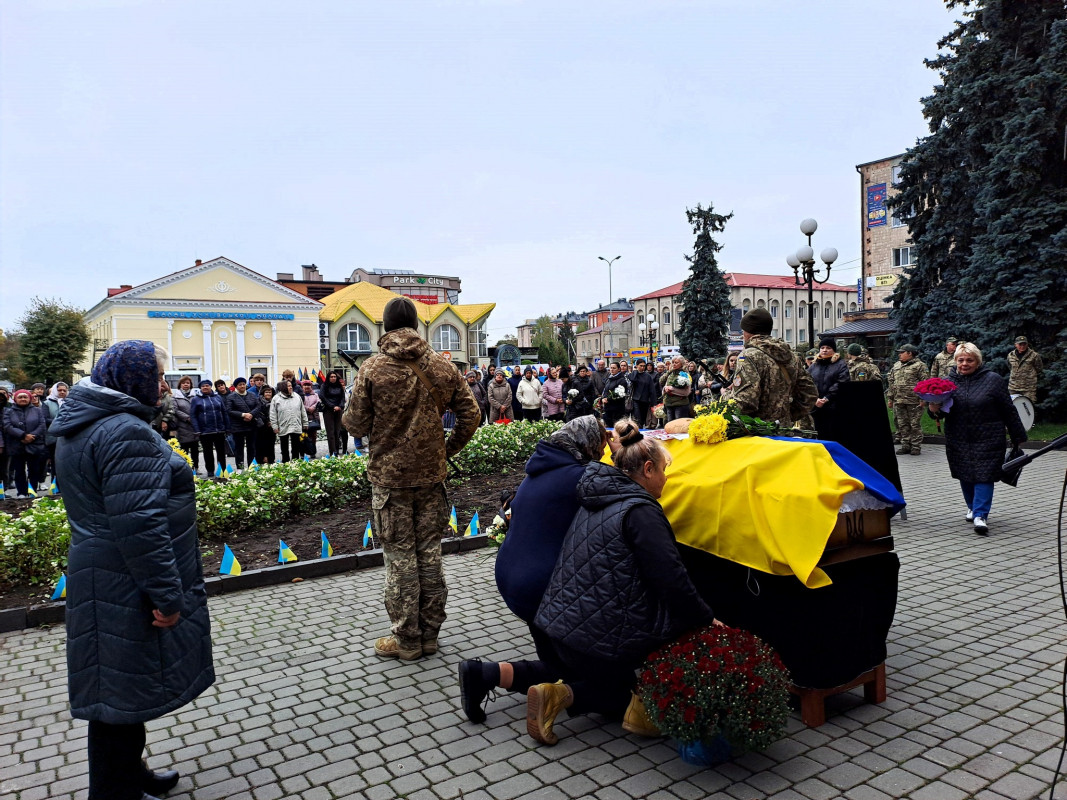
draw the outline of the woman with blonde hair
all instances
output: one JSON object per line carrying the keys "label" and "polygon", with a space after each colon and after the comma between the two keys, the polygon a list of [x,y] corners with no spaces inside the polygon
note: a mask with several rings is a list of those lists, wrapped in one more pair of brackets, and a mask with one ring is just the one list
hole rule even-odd
{"label": "woman with blonde hair", "polygon": [[971,342],[958,343],[954,356],[954,364],[946,377],[957,385],[950,408],[943,412],[941,404],[929,404],[929,413],[934,419],[945,419],[946,454],[952,477],[959,481],[968,509],[966,520],[973,523],[975,534],[988,535],[988,516],[991,509],[994,483],[1001,478],[1005,452],[1005,427],[1013,444],[1017,445],[1027,439],[1026,431],[1012,402],[1004,379],[984,365],[981,351]]}
{"label": "woman with blonde hair", "polygon": [[558,740],[552,729],[556,714],[566,708],[572,714],[595,712],[622,721],[625,729],[637,733],[654,733],[632,691],[636,672],[648,654],[687,631],[713,623],[713,614],[693,585],[681,561],[671,526],[657,500],[665,486],[670,456],[659,441],[644,436],[633,418],[619,420],[613,429],[620,445],[612,454],[613,466],[597,461],[590,463],[575,489],[580,507],[569,529],[533,624],[548,636],[568,675],[584,679],[585,692],[576,692],[566,683],[543,683],[528,689],[527,731],[535,740],[552,746]]}

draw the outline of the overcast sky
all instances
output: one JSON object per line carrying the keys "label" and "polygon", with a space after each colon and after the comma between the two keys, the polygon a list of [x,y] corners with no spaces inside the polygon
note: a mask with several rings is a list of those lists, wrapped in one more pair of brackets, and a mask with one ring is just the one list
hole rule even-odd
{"label": "overcast sky", "polygon": [[843,0],[799,4],[776,0],[681,2],[395,2],[236,0],[21,0],[0,6],[0,328],[13,325],[34,295],[53,296],[87,309],[103,298],[107,287],[141,282],[222,255],[270,277],[315,262],[327,280],[340,280],[356,268],[405,268],[462,278],[461,302],[495,302],[490,342],[539,314],[587,310],[609,300],[608,269],[597,257],[623,256],[613,269],[613,294],[632,297],[684,279],[693,239],[684,211],[700,202],[735,215],[721,238],[720,266],[727,271],[786,273],[784,257],[803,243],[797,223],[809,215],[819,220],[815,251],[833,245],[841,254],[835,279],[854,284],[860,271],[860,185],[854,165],[902,152],[926,132],[919,104],[937,79],[922,63],[951,28],[952,16],[938,0],[874,4]]}

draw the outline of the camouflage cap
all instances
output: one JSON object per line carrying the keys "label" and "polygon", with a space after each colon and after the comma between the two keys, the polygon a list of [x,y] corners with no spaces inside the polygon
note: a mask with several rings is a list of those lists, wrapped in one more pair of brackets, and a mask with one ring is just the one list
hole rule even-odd
{"label": "camouflage cap", "polygon": [[1024,336],[1017,336],[1014,341],[1015,344],[1023,343],[1028,345],[1028,339]]}
{"label": "camouflage cap", "polygon": [[911,344],[906,344],[897,349],[898,353],[908,352],[914,355],[920,353],[917,347]]}
{"label": "camouflage cap", "polygon": [[950,336],[946,338],[946,343],[958,343],[958,338],[954,336]]}

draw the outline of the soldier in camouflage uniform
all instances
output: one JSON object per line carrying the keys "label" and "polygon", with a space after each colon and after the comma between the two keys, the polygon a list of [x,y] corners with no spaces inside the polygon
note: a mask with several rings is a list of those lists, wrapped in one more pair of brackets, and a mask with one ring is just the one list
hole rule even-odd
{"label": "soldier in camouflage uniform", "polygon": [[863,347],[857,343],[849,344],[847,349],[848,357],[848,369],[851,381],[882,381],[881,372],[865,352]]}
{"label": "soldier in camouflage uniform", "polygon": [[[481,414],[474,397],[457,369],[438,354],[416,333],[417,315],[413,301],[398,296],[387,303],[382,323],[386,333],[378,342],[379,353],[367,359],[357,374],[342,423],[355,438],[369,436],[367,475],[372,487],[373,526],[383,550],[386,569],[385,606],[392,624],[392,636],[377,638],[374,648],[377,655],[410,660],[436,653],[438,632],[445,618],[446,588],[441,560],[441,538],[448,524],[449,508],[444,486],[447,458],[462,449],[479,425]],[[456,422],[446,442],[441,416],[446,407],[455,413]]]}
{"label": "soldier in camouflage uniform", "polygon": [[766,309],[759,308],[751,311],[742,318],[741,324],[745,346],[738,359],[735,377],[725,397],[737,400],[741,413],[788,426],[794,421],[803,419],[815,405],[818,395],[813,379],[787,343],[770,336],[774,321]]}
{"label": "soldier in camouflage uniform", "polygon": [[1024,336],[1020,336],[1015,339],[1015,348],[1008,356],[1008,361],[1011,369],[1008,384],[1008,390],[1010,395],[1023,395],[1036,405],[1036,399],[1038,383],[1043,373],[1043,363],[1040,354],[1029,347],[1028,339]]}
{"label": "soldier in camouflage uniform", "polygon": [[958,340],[954,335],[947,338],[944,350],[935,357],[930,368],[930,377],[937,377],[946,378],[950,369],[954,367],[954,356]]}
{"label": "soldier in camouflage uniform", "polygon": [[914,392],[915,385],[929,376],[928,368],[918,357],[918,350],[914,345],[906,344],[898,349],[899,360],[892,368],[889,375],[888,404],[894,411],[897,429],[900,437],[900,447],[895,453],[920,455],[923,438],[921,423],[923,404],[919,397]]}

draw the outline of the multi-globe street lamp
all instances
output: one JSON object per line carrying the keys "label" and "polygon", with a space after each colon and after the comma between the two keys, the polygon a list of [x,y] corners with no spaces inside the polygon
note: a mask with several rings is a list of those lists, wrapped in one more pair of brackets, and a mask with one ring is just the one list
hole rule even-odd
{"label": "multi-globe street lamp", "polygon": [[809,347],[815,346],[815,306],[813,298],[813,288],[815,283],[823,284],[829,281],[832,263],[838,258],[838,251],[832,247],[825,248],[819,255],[825,266],[825,275],[820,279],[817,275],[815,264],[814,251],[811,245],[811,238],[818,226],[815,219],[807,218],[800,223],[800,231],[807,237],[808,243],[797,250],[795,254],[789,254],[786,258],[787,264],[793,269],[796,285],[807,285],[808,293],[808,335]]}
{"label": "multi-globe street lamp", "polygon": [[611,269],[614,262],[620,259],[621,255],[609,260],[599,255],[598,259],[607,263],[609,272],[609,301],[607,309],[608,319],[608,352],[614,352],[612,328],[611,324],[612,320],[612,312],[610,307],[613,302],[612,275]]}
{"label": "multi-globe street lamp", "polygon": [[654,315],[650,313],[646,318],[648,325],[643,321],[638,325],[638,329],[640,338],[640,344],[643,348],[648,343],[649,351],[649,362],[655,355],[654,351],[656,338],[659,324]]}

